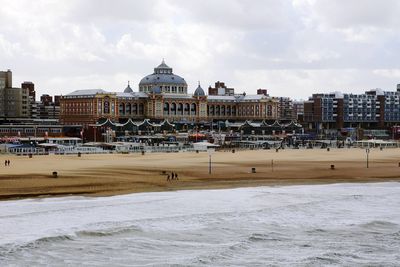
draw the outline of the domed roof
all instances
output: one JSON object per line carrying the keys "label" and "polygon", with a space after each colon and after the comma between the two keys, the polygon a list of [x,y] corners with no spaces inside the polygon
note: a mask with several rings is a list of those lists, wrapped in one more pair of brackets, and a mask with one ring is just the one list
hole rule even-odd
{"label": "domed roof", "polygon": [[173,74],[150,74],[141,79],[139,85],[143,85],[158,84],[172,84],[183,85],[187,85],[186,81],[181,77],[177,75]]}
{"label": "domed roof", "polygon": [[194,96],[205,96],[205,93],[203,89],[201,88],[200,83],[200,81],[198,85],[198,86],[194,93]]}
{"label": "domed roof", "polygon": [[185,79],[177,75],[173,74],[173,69],[166,65],[165,61],[163,60],[161,64],[158,67],[154,68],[154,73],[146,76],[140,81],[139,86],[144,85],[148,85],[167,84],[171,84],[182,85],[187,86]]}
{"label": "domed roof", "polygon": [[128,80],[128,86],[125,88],[124,93],[133,93],[133,91],[131,87],[130,88],[130,84]]}

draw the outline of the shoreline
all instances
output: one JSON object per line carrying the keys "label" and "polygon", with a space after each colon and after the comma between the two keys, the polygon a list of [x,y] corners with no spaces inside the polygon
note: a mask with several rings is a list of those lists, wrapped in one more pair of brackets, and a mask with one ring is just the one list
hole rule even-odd
{"label": "shoreline", "polygon": [[[11,167],[0,166],[0,200],[23,199],[41,197],[74,196],[108,196],[144,192],[154,192],[184,190],[198,190],[266,186],[281,186],[342,183],[400,182],[400,149],[394,148],[381,150],[373,149],[369,155],[369,168],[366,168],[365,150],[352,148],[350,149],[333,149],[329,152],[325,150],[291,150],[287,149],[277,152],[270,150],[251,150],[232,152],[215,152],[212,156],[212,174],[208,175],[208,154],[203,152],[198,153],[158,153],[142,155],[138,154],[107,154],[95,155],[83,154],[81,158],[74,155],[65,156],[60,155],[38,156],[31,158],[20,156],[0,155],[1,165],[7,159],[11,160]],[[175,172],[179,174],[179,180],[167,181],[164,172],[168,173]],[[52,171],[57,171],[59,178],[52,178]],[[251,172],[251,168],[256,168],[256,173]],[[335,165],[335,169],[331,170],[330,165]]]}
{"label": "shoreline", "polygon": [[90,197],[94,198],[99,197],[108,197],[125,195],[134,194],[147,193],[170,192],[182,191],[201,190],[218,190],[231,189],[246,188],[269,187],[282,187],[299,186],[303,185],[307,186],[320,185],[351,184],[363,184],[386,183],[396,183],[400,182],[400,178],[398,179],[388,178],[383,178],[373,179],[374,178],[366,180],[342,180],[314,182],[314,181],[294,183],[290,182],[276,183],[263,183],[251,185],[248,184],[244,185],[210,186],[209,185],[188,187],[178,187],[174,189],[162,190],[131,191],[117,192],[106,192],[68,193],[50,193],[40,194],[42,193],[34,194],[28,194],[0,196],[0,203],[6,201],[34,199],[66,197]]}

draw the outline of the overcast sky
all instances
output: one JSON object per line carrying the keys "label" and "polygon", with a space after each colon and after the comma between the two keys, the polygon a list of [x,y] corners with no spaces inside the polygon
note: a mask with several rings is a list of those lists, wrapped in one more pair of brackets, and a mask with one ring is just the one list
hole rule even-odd
{"label": "overcast sky", "polygon": [[267,88],[272,96],[289,96],[295,99],[305,99],[313,93],[338,91],[359,93],[374,88],[393,90],[400,81],[400,1],[394,0],[241,0],[173,0],[148,0],[144,1],[122,0],[25,0],[0,0],[0,70],[12,69],[15,87],[23,81],[33,81],[39,94],[65,94],[78,89],[101,88],[111,91],[123,91],[129,79],[135,91],[141,78],[152,72],[164,57],[167,64],[174,68],[174,73],[184,77],[188,83],[189,92],[193,92],[199,80],[204,89],[219,79],[240,93],[254,94],[258,88]]}

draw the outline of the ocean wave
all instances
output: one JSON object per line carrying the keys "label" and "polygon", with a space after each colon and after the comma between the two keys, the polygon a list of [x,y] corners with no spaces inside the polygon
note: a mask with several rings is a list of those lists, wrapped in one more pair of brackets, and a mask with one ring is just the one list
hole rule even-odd
{"label": "ocean wave", "polygon": [[23,243],[17,244],[12,244],[8,243],[0,246],[0,258],[13,253],[25,250],[29,250],[39,248],[47,245],[48,244],[52,244],[75,240],[79,238],[90,238],[121,235],[129,233],[133,233],[142,232],[141,228],[135,225],[131,225],[127,226],[122,226],[91,230],[82,230],[74,232],[70,234],[66,234],[51,236],[42,237],[35,240]]}
{"label": "ocean wave", "polygon": [[23,250],[34,249],[45,245],[46,244],[50,243],[54,243],[74,240],[74,236],[70,235],[57,235],[55,236],[51,236],[43,237],[36,239],[36,240],[21,244],[7,244],[0,246],[0,258],[7,256],[7,255],[15,253]]}
{"label": "ocean wave", "polygon": [[76,235],[80,237],[98,237],[111,236],[132,233],[143,232],[142,228],[139,227],[135,225],[130,225],[132,226],[125,226],[112,228],[95,230],[84,230],[76,232]]}
{"label": "ocean wave", "polygon": [[400,225],[393,222],[378,220],[374,220],[367,223],[361,224],[360,226],[364,228],[370,229],[383,228],[398,228]]}
{"label": "ocean wave", "polygon": [[285,241],[287,238],[278,233],[274,232],[273,232],[266,234],[254,233],[249,236],[248,239],[251,242],[276,242]]}
{"label": "ocean wave", "polygon": [[312,256],[314,257],[309,257],[302,261],[307,265],[305,266],[317,266],[334,265],[340,265],[342,262],[338,259],[333,258],[328,256]]}

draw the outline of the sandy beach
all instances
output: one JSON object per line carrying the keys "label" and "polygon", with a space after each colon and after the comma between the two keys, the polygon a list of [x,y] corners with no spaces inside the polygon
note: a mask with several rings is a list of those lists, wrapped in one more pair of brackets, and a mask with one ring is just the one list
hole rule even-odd
{"label": "sandy beach", "polygon": [[[366,154],[364,149],[332,149],[328,151],[324,149],[302,150],[285,149],[278,152],[274,150],[268,150],[225,152],[215,152],[212,156],[212,175],[208,174],[209,157],[207,152],[194,153],[186,152],[179,153],[129,154],[83,155],[79,157],[75,155],[56,155],[27,157],[23,156],[0,155],[0,199],[6,199],[48,196],[83,195],[88,196],[106,196],[138,192],[163,191],[185,189],[204,189],[274,185],[310,184],[349,182],[369,182],[396,181],[400,180],[400,149],[371,149],[369,156],[369,168],[366,168]],[[167,173],[177,172],[179,180],[167,181]],[[9,167],[3,166],[6,159],[12,161]],[[53,178],[52,174],[55,170],[58,174],[58,178]],[[251,168],[256,168],[256,173],[251,173]],[[331,164],[335,165],[335,170],[331,169]]]}

